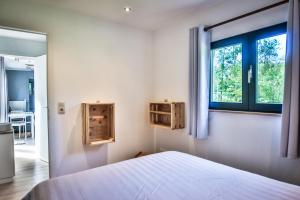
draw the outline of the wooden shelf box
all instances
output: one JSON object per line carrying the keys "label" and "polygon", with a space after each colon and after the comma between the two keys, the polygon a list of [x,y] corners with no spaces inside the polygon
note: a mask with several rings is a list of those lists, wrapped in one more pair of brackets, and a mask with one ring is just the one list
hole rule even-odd
{"label": "wooden shelf box", "polygon": [[105,104],[99,103],[96,104],[82,103],[82,108],[83,130],[83,144],[92,145],[103,144],[113,142],[115,141],[114,114],[114,105],[113,103],[109,104]]}
{"label": "wooden shelf box", "polygon": [[152,125],[165,128],[176,129],[181,129],[185,128],[185,104],[182,102],[153,102],[151,103],[150,104],[150,121],[151,125]]}

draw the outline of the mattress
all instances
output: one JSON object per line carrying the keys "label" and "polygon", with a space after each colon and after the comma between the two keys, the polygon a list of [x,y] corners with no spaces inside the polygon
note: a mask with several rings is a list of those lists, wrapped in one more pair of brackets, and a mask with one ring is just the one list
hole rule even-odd
{"label": "mattress", "polygon": [[155,154],[121,162],[77,173],[48,180],[39,184],[28,193],[24,199],[33,200],[119,200],[175,200],[179,199],[204,200],[293,200],[300,199],[300,187],[243,171],[187,154],[172,151]]}

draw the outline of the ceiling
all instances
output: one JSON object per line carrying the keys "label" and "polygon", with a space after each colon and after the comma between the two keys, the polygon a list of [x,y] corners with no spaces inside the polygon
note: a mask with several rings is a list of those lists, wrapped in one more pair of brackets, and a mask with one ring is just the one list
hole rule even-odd
{"label": "ceiling", "polygon": [[[140,28],[150,30],[154,30],[159,28],[165,25],[168,21],[177,17],[181,17],[189,14],[195,10],[201,7],[201,8],[215,4],[227,0],[30,0],[36,3],[40,3],[45,4],[48,6],[54,6],[67,9],[78,12],[82,14],[97,17],[103,18],[121,23]],[[132,12],[129,15],[124,12],[124,6],[129,6],[132,8]]]}
{"label": "ceiling", "polygon": [[46,36],[42,34],[38,34],[34,33],[20,31],[8,29],[2,28],[0,26],[0,37],[16,38],[17,39],[31,40],[35,41],[44,42],[46,41]]}
{"label": "ceiling", "polygon": [[34,68],[34,62],[35,64],[34,58],[30,57],[15,56],[5,55],[1,55],[4,57],[5,67],[6,70],[15,70],[28,71],[32,71]]}

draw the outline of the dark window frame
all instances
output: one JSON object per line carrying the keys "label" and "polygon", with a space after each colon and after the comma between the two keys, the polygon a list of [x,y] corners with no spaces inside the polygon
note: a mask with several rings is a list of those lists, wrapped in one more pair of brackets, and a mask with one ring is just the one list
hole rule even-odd
{"label": "dark window frame", "polygon": [[[257,52],[257,45],[256,41],[260,39],[266,38],[286,33],[287,25],[286,23],[282,23],[276,25],[243,34],[224,39],[217,41],[211,43],[211,50],[219,48],[242,43],[242,92],[243,96],[242,99],[242,103],[233,103],[217,102],[213,102],[211,97],[212,91],[212,64],[210,67],[210,76],[209,99],[209,109],[222,110],[244,111],[257,112],[281,113],[282,108],[282,104],[268,104],[256,103],[256,84],[257,68],[256,64]],[[252,79],[250,84],[248,84],[248,71],[251,65],[252,67]]]}

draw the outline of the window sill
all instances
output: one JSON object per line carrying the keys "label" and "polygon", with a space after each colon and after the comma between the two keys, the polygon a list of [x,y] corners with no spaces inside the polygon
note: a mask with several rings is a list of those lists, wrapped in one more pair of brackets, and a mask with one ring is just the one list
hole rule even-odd
{"label": "window sill", "polygon": [[262,112],[258,112],[242,111],[226,110],[219,110],[213,109],[209,109],[209,112],[213,112],[228,113],[239,114],[254,115],[258,115],[273,116],[277,116],[281,117],[283,115],[280,113],[272,113]]}

